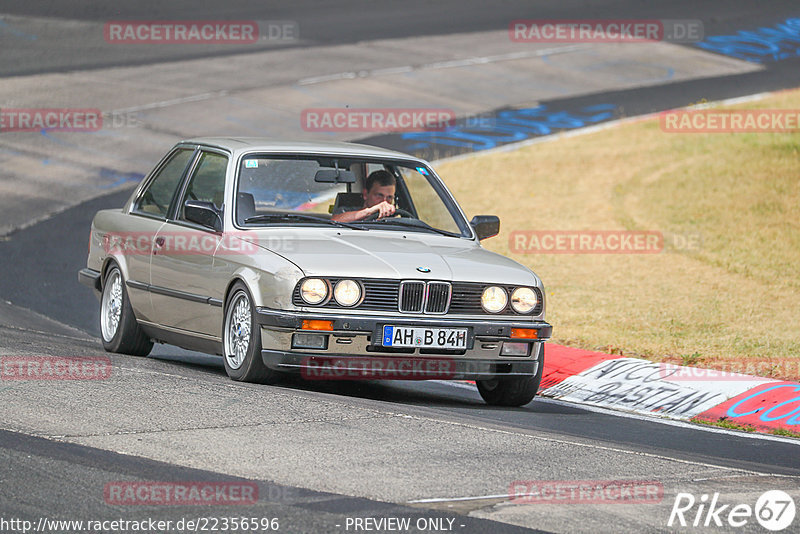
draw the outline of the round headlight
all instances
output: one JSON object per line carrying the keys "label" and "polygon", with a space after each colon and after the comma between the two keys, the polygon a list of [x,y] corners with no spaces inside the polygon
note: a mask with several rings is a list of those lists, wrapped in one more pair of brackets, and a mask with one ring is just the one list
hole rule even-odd
{"label": "round headlight", "polygon": [[517,313],[524,314],[531,312],[536,307],[538,300],[536,293],[533,289],[526,287],[521,287],[514,290],[511,296],[511,303],[512,307]]}
{"label": "round headlight", "polygon": [[347,279],[338,281],[334,289],[334,295],[336,302],[343,306],[349,307],[358,303],[361,298],[361,287],[357,282]]}
{"label": "round headlight", "polygon": [[306,303],[313,305],[321,304],[327,297],[328,293],[328,286],[324,280],[315,278],[306,279],[301,285],[300,290],[301,296]]}
{"label": "round headlight", "polygon": [[499,313],[505,308],[508,301],[508,297],[506,292],[503,288],[496,286],[488,286],[483,292],[481,299],[482,306],[487,311],[491,313]]}

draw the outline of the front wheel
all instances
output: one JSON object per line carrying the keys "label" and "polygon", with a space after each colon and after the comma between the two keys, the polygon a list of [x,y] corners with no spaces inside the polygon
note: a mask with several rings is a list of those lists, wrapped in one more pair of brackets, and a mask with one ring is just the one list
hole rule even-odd
{"label": "front wheel", "polygon": [[538,390],[542,378],[544,363],[544,344],[540,348],[539,363],[536,375],[532,376],[510,377],[476,381],[479,393],[487,404],[497,406],[513,406],[517,407],[525,405],[532,401]]}
{"label": "front wheel", "polygon": [[147,356],[152,349],[154,343],[144,333],[137,322],[125,288],[125,284],[119,268],[115,263],[107,272],[103,283],[100,316],[100,328],[104,349],[109,352],[121,353],[138,356]]}
{"label": "front wheel", "polygon": [[243,283],[237,282],[233,287],[226,304],[223,328],[223,355],[225,370],[230,378],[237,381],[265,383],[275,383],[280,377],[279,372],[269,369],[263,362],[261,355],[261,343],[260,330],[255,319],[255,308],[249,292]]}

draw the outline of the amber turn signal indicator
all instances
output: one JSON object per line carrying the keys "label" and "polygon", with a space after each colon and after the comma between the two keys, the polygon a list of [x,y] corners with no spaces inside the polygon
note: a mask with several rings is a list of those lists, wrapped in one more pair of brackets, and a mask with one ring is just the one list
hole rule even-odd
{"label": "amber turn signal indicator", "polygon": [[308,330],[331,331],[333,330],[333,321],[323,320],[302,320],[302,330]]}
{"label": "amber turn signal indicator", "polygon": [[537,339],[538,333],[537,329],[515,328],[511,328],[511,338],[526,339]]}

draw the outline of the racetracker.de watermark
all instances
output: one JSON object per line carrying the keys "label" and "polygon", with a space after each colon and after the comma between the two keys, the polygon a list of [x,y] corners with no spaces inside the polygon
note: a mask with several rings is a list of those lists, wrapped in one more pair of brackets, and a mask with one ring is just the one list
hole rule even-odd
{"label": "racetracker.de watermark", "polygon": [[309,108],[302,111],[300,119],[302,130],[312,132],[382,132],[386,131],[407,132],[443,131],[456,124],[456,115],[453,109],[439,108]]}
{"label": "racetracker.de watermark", "polygon": [[105,484],[104,489],[104,501],[110,505],[130,505],[151,506],[180,505],[251,505],[258,503],[259,493],[258,485],[253,482],[201,482],[191,481],[165,482],[148,481],[140,482],[116,481]]}
{"label": "racetracker.de watermark", "polygon": [[433,379],[446,380],[454,378],[456,374],[456,363],[453,359],[439,358],[393,357],[383,358],[359,358],[344,356],[340,357],[306,357],[302,359],[301,376],[307,380],[426,380]]}
{"label": "racetracker.de watermark", "polygon": [[43,130],[54,131],[79,132],[90,132],[99,131],[103,126],[103,118],[102,113],[99,109],[81,108],[1,108],[0,113],[0,132],[34,132]]}
{"label": "racetracker.de watermark", "polygon": [[137,113],[124,111],[103,112],[95,108],[0,108],[0,133],[7,132],[37,132],[42,131],[65,132],[94,132],[104,129],[114,129],[132,127],[139,127],[142,123]]}
{"label": "racetracker.de watermark", "polygon": [[217,234],[198,231],[173,231],[171,232],[161,232],[155,235],[148,232],[111,232],[103,235],[101,239],[101,247],[106,254],[139,255],[161,254],[166,255],[253,255],[263,248],[268,250],[288,252],[294,250],[294,240],[288,237],[276,236],[259,236],[246,232],[228,232]]}
{"label": "racetracker.de watermark", "polygon": [[104,23],[104,38],[107,43],[116,45],[145,44],[170,45],[175,44],[217,44],[230,45],[255,44],[261,42],[291,42],[299,39],[299,26],[296,21],[214,20],[182,20],[178,21],[150,20],[117,20]]}
{"label": "racetracker.de watermark", "polygon": [[519,254],[658,254],[667,249],[695,252],[700,250],[702,243],[701,235],[696,233],[691,234],[667,233],[656,231],[592,230],[579,231],[561,230],[545,230],[529,231],[518,230],[510,232],[509,247],[512,253]]}
{"label": "racetracker.de watermark", "polygon": [[74,357],[52,356],[3,356],[0,360],[0,379],[5,380],[105,380],[111,376],[112,368],[110,357]]}
{"label": "racetracker.de watermark", "polygon": [[755,377],[800,377],[800,359],[778,361],[772,360],[757,360],[713,361],[713,368],[690,367],[667,363],[659,363],[659,377],[666,381],[686,381],[690,382],[699,381],[707,382],[750,381]]}
{"label": "racetracker.de watermark", "polygon": [[723,110],[705,109],[703,110],[674,110],[663,112],[659,115],[660,128],[663,132],[670,133],[793,133],[800,132],[800,109],[762,109],[740,110]]}
{"label": "racetracker.de watermark", "polygon": [[643,504],[656,504],[662,501],[664,492],[663,485],[660,481],[646,480],[516,480],[509,485],[509,498],[511,504],[611,504],[615,503],[628,504],[634,503]]}
{"label": "racetracker.de watermark", "polygon": [[704,26],[702,21],[695,19],[680,20],[666,19],[659,20],[647,19],[616,19],[612,20],[588,19],[550,20],[546,19],[521,19],[511,21],[509,25],[509,36],[511,41],[521,43],[635,43],[663,41],[684,43],[701,41],[704,37]]}

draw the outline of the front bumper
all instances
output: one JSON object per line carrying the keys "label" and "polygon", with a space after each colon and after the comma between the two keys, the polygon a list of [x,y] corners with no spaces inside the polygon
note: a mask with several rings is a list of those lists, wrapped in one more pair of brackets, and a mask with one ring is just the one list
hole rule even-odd
{"label": "front bumper", "polygon": [[100,293],[102,289],[101,286],[101,272],[88,268],[84,268],[78,271],[78,279],[80,283],[95,290],[95,292]]}
{"label": "front bumper", "polygon": [[536,343],[533,352],[533,359],[511,361],[503,360],[483,360],[475,358],[456,358],[448,356],[439,356],[411,357],[404,355],[393,355],[389,357],[352,355],[301,354],[297,352],[289,352],[270,350],[262,350],[262,360],[267,367],[278,371],[299,373],[307,380],[481,380],[501,377],[522,376],[535,376],[543,362],[543,343]]}
{"label": "front bumper", "polygon": [[[288,372],[298,372],[308,379],[486,379],[508,376],[536,376],[543,359],[544,342],[551,337],[552,326],[543,321],[522,321],[505,318],[500,320],[484,320],[448,317],[375,316],[281,311],[264,308],[257,308],[257,320],[261,327],[262,359],[270,369]],[[461,350],[412,348],[396,349],[381,346],[380,342],[383,325],[410,326],[426,328],[458,327],[468,329],[467,347]],[[299,332],[328,336],[323,349],[292,348],[293,335]],[[511,356],[500,354],[504,342],[524,342],[531,346],[526,356]],[[303,320],[309,319],[332,321],[333,329],[329,331],[302,330]],[[536,338],[511,339],[511,328],[534,329]]]}

